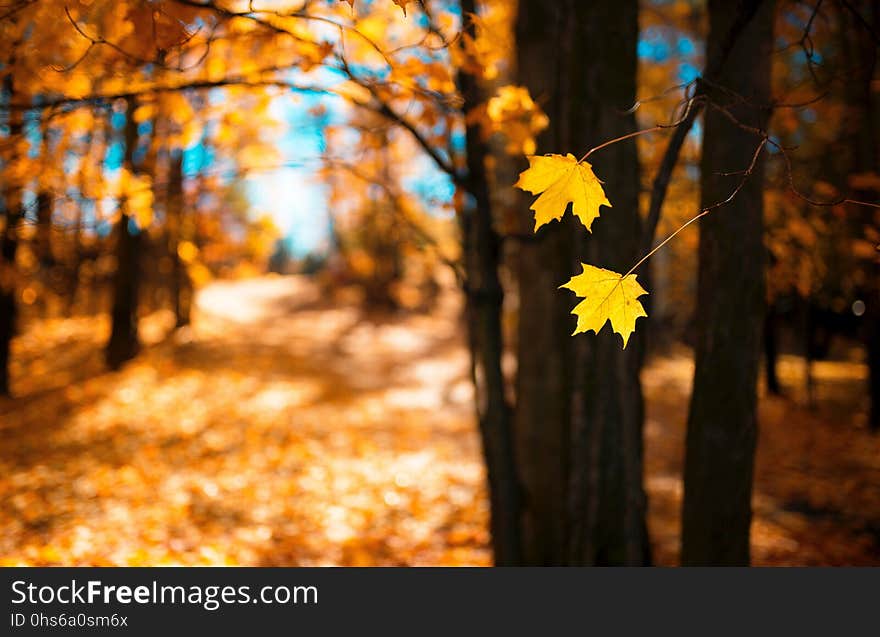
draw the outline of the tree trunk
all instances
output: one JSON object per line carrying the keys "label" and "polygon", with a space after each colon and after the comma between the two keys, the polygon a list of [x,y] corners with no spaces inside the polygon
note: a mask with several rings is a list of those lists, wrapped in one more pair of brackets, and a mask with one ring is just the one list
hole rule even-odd
{"label": "tree trunk", "polygon": [[[479,123],[466,124],[467,175],[463,178],[465,189],[473,201],[461,203],[459,212],[464,250],[466,311],[477,412],[488,476],[491,513],[490,523],[495,565],[514,565],[520,563],[519,510],[519,485],[513,453],[513,442],[510,427],[510,408],[507,401],[502,367],[503,341],[501,323],[503,292],[498,270],[500,262],[500,239],[494,228],[486,165],[489,149],[481,134]],[[461,69],[456,80],[463,100],[462,110],[465,114],[485,101],[485,96],[477,78]],[[476,13],[475,0],[461,0],[461,8],[466,24],[465,30],[473,37],[475,27],[467,17]]]}
{"label": "tree trunk", "polygon": [[[868,327],[867,345],[869,373],[869,394],[870,398],[869,417],[869,425],[872,432],[880,432],[880,310],[875,309],[871,314],[867,315]],[[880,294],[875,292],[873,298],[868,300],[876,306],[880,306]]]}
{"label": "tree trunk", "polygon": [[[643,486],[643,400],[639,375],[643,359],[644,331],[639,331],[624,350],[620,338],[607,327],[597,336],[582,336],[576,339],[576,372],[584,374],[586,383],[575,385],[572,431],[571,492],[569,496],[571,535],[569,539],[570,563],[578,565],[646,565],[651,561],[646,522],[646,499]],[[578,36],[584,49],[577,57],[596,61],[573,97],[585,107],[574,110],[572,130],[585,131],[585,139],[578,145],[585,148],[636,130],[635,114],[623,115],[636,99],[636,85],[638,26],[638,1],[607,1],[578,4],[577,23],[582,26]],[[639,208],[640,179],[636,143],[630,139],[598,152],[593,160],[595,170],[606,181],[606,192],[615,207],[596,222],[592,235],[578,234],[585,239],[589,261],[624,273],[638,260],[641,235]],[[571,273],[578,273],[578,254]]]}
{"label": "tree trunk", "polygon": [[765,315],[763,335],[766,389],[768,393],[777,396],[782,394],[777,371],[778,355],[777,322],[778,324],[776,309],[772,303],[766,308]]}
{"label": "tree trunk", "polygon": [[[584,335],[572,338],[574,298],[556,289],[578,271],[581,260],[626,272],[637,259],[640,230],[638,207],[639,180],[636,145],[628,140],[598,152],[592,161],[614,206],[593,224],[594,237],[569,216],[540,230],[533,241],[524,241],[519,251],[520,310],[516,424],[518,458],[527,496],[523,519],[525,560],[530,564],[646,564],[649,558],[642,479],[642,399],[639,375],[642,341],[639,331],[624,351],[620,339],[607,328],[598,336]],[[636,129],[633,115],[622,115],[635,101],[636,49],[638,33],[638,8],[635,0],[551,3],[529,0],[521,2],[517,25],[519,80],[547,110],[552,125],[539,140],[540,152],[583,154],[588,148]],[[522,233],[532,232],[533,217],[523,205]]]}
{"label": "tree trunk", "polygon": [[[523,487],[522,534],[524,564],[529,565],[563,565],[567,557],[567,493],[568,477],[572,376],[573,318],[570,314],[572,300],[557,288],[571,275],[574,250],[572,236],[583,231],[569,216],[545,226],[533,237],[534,219],[527,196],[523,196],[520,203],[519,235],[524,237],[518,247],[516,270],[519,292],[515,426],[517,464]],[[538,138],[538,152],[578,153],[569,134],[570,98],[573,48],[572,1],[568,0],[550,3],[539,0],[521,0],[516,24],[518,83],[528,88],[535,102],[541,104],[549,118],[550,126]]]}
{"label": "tree trunk", "polygon": [[[733,200],[700,220],[695,372],[686,443],[682,539],[682,565],[747,565],[749,561],[749,539],[753,470],[757,431],[756,404],[762,325],[765,313],[765,252],[763,244],[763,161],[759,158],[750,177],[730,173],[748,168],[761,139],[732,122],[715,108],[707,109],[701,163],[701,208],[725,200],[745,177],[746,182]],[[709,99],[728,108],[730,113],[744,124],[765,130],[769,117],[770,87],[774,0],[765,0],[731,49],[729,61],[715,79],[716,85],[706,89]],[[709,0],[708,57],[712,57],[739,11],[737,3]]]}
{"label": "tree trunk", "polygon": [[[10,376],[9,371],[11,342],[15,333],[17,308],[16,303],[16,257],[18,246],[18,227],[22,217],[22,189],[20,184],[3,184],[4,231],[0,243],[0,396],[11,396]],[[16,147],[14,143],[22,134],[22,111],[8,108],[9,135],[4,142],[11,151]],[[12,102],[13,92],[12,75],[8,74],[4,79],[4,93],[8,104]],[[7,156],[4,161],[14,161],[15,157]]]}
{"label": "tree trunk", "polygon": [[[41,268],[48,271],[55,265],[52,250],[52,221],[54,202],[52,193],[44,183],[38,183],[38,191],[36,199],[36,220],[35,253]],[[41,124],[40,131],[41,138],[40,147],[40,155],[41,161],[47,164],[50,160],[49,125],[45,119]]]}
{"label": "tree trunk", "polygon": [[179,251],[180,244],[183,239],[183,218],[184,212],[183,189],[183,151],[172,154],[170,161],[166,203],[166,209],[168,233],[168,249],[172,264],[170,292],[175,318],[175,326],[179,328],[190,324],[192,285],[187,271],[186,264],[182,261]]}
{"label": "tree trunk", "polygon": [[[848,69],[850,80],[846,85],[847,120],[851,155],[849,174],[880,173],[880,98],[876,86],[878,81],[877,64],[880,48],[876,35],[880,30],[880,7],[875,0],[861,0],[840,7],[844,42],[852,68]],[[863,264],[866,282],[861,290],[866,306],[863,340],[866,349],[869,372],[868,394],[870,399],[869,414],[869,426],[874,433],[880,431],[880,258],[875,254],[872,260]],[[867,227],[877,227],[876,209],[865,206],[851,205],[848,214],[856,221],[854,231],[861,235]],[[877,202],[880,190],[874,186],[855,190],[853,194],[856,199],[868,202]]]}
{"label": "tree trunk", "polygon": [[21,190],[13,184],[5,193],[5,228],[0,246],[0,396],[11,396],[10,376],[9,371],[11,342],[15,333],[17,308],[16,306],[15,263],[18,245],[17,231],[21,216]]}
{"label": "tree trunk", "polygon": [[[111,369],[117,369],[136,355],[139,349],[138,330],[138,297],[140,278],[140,258],[142,238],[142,231],[135,227],[135,222],[128,212],[128,204],[124,194],[119,203],[120,215],[115,229],[116,239],[115,253],[117,265],[113,280],[113,300],[111,312],[111,335],[105,350],[106,362]],[[133,99],[129,99],[127,108],[124,138],[124,167],[134,174],[134,163],[133,158],[138,137],[137,124],[133,117],[137,102]]]}

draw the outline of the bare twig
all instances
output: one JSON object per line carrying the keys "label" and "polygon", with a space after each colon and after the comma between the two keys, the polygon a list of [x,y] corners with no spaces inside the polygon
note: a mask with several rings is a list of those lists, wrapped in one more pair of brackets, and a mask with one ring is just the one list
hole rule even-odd
{"label": "bare twig", "polygon": [[768,143],[768,138],[764,137],[760,142],[756,148],[749,165],[745,170],[739,171],[743,176],[734,189],[727,198],[704,208],[696,215],[690,219],[669,235],[646,254],[636,263],[630,269],[623,277],[630,275],[652,256],[685,229],[689,226],[710,213],[714,210],[731,202],[738,194],[753,173],[759,158],[762,151]]}
{"label": "bare twig", "polygon": [[[704,93],[702,82],[698,79],[694,96],[685,115],[675,131],[667,147],[652,185],[649,208],[642,235],[642,245],[645,252],[649,249],[653,241],[672,174],[685,141],[694,123],[705,105],[705,100],[699,99]],[[719,50],[719,54],[707,62],[701,78],[711,80],[719,74],[741,34],[751,21],[761,4],[761,0],[750,0],[743,3],[736,19],[726,35]]]}

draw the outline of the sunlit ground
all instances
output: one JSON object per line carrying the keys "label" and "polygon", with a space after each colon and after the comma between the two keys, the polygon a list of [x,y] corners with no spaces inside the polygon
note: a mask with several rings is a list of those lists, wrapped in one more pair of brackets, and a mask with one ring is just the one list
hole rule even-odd
{"label": "sunlit ground", "polygon": [[[456,297],[447,295],[433,314],[369,320],[352,305],[325,302],[306,279],[283,277],[211,285],[201,292],[194,328],[166,339],[170,317],[158,313],[144,322],[145,353],[119,373],[104,373],[100,348],[108,329],[107,320],[69,319],[32,324],[13,344],[15,402],[0,402],[0,564],[96,564],[103,565],[226,564],[258,565],[487,564],[489,560],[484,476],[470,406],[471,396]],[[762,401],[753,541],[756,564],[880,564],[880,440],[864,428],[864,365],[837,362],[817,364],[816,408],[806,407],[800,359],[784,358],[780,371],[789,396]],[[692,367],[686,351],[654,360],[644,373],[648,405],[646,440],[651,532],[658,564],[676,563],[684,423]]]}

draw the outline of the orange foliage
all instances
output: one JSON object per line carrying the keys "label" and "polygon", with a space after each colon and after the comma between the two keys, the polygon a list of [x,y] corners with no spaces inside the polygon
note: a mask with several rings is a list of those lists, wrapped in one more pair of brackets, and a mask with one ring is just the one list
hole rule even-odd
{"label": "orange foliage", "polygon": [[[446,295],[435,313],[376,323],[366,321],[355,306],[320,304],[318,290],[304,278],[275,278],[213,284],[201,292],[196,322],[191,330],[165,340],[169,317],[160,313],[143,322],[147,353],[119,373],[104,373],[98,349],[108,327],[103,318],[97,331],[93,319],[66,319],[36,324],[16,341],[15,386],[29,398],[0,403],[0,428],[8,451],[0,459],[0,498],[8,514],[0,517],[0,564],[131,565],[192,564],[289,565],[339,564],[486,565],[489,561],[486,500],[479,442],[472,422],[466,352],[457,323],[458,297]],[[866,373],[865,365],[837,362],[816,366],[818,409],[811,411],[788,399],[765,398],[761,407],[762,437],[757,464],[754,557],[757,564],[878,564],[872,522],[879,516],[880,444],[860,423],[839,418],[854,401]],[[692,366],[687,352],[651,361],[643,375],[647,398],[647,486],[650,497],[650,524],[657,563],[674,564],[677,559],[681,445]],[[802,362],[786,356],[780,368],[784,386],[798,402]]]}

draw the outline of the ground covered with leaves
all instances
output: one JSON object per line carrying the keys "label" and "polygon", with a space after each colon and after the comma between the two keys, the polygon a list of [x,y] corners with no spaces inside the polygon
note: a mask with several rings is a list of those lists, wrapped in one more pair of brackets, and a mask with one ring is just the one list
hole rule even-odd
{"label": "ground covered with leaves", "polygon": [[[144,353],[118,373],[104,372],[100,349],[108,330],[106,319],[82,318],[32,322],[14,343],[13,399],[0,402],[0,565],[90,565],[233,564],[250,565],[488,565],[489,559],[484,475],[470,405],[472,397],[455,295],[446,295],[433,314],[374,318],[345,303],[328,304],[308,281],[292,276],[213,284],[201,292],[194,326],[168,337],[169,317],[160,313],[144,320]],[[783,358],[781,370],[788,396],[762,400],[753,535],[756,564],[880,564],[880,440],[864,427],[865,366],[847,361],[817,364],[816,404],[809,409],[799,391],[802,366],[797,358]],[[676,564],[684,427],[692,366],[686,351],[656,357],[643,373],[648,404],[646,439],[651,532],[658,564]]]}

